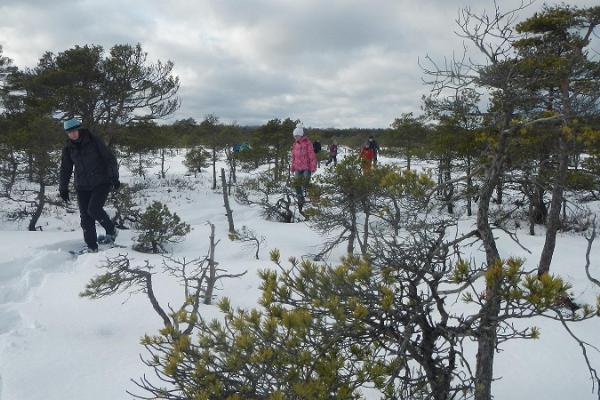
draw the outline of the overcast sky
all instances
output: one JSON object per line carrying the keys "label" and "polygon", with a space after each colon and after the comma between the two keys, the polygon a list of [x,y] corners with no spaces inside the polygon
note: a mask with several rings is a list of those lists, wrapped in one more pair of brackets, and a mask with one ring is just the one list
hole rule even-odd
{"label": "overcast sky", "polygon": [[[77,45],[94,44],[103,46],[107,50],[115,44],[141,44],[152,60],[173,61],[181,83],[179,94],[183,105],[170,120],[192,117],[199,121],[212,112],[225,122],[236,122],[243,125],[264,123],[273,118],[301,119],[307,127],[386,127],[403,112],[420,113],[421,96],[428,92],[419,63],[427,54],[438,61],[462,49],[462,40],[455,35],[457,11],[468,4],[475,10],[492,9],[493,0],[211,0],[0,0],[0,42],[6,55],[19,67],[34,67],[42,54],[47,51],[58,53]],[[571,0],[566,3],[583,7],[597,4],[597,0]],[[517,4],[520,0],[499,0],[503,11]],[[520,14],[526,17],[542,6],[540,1]]]}

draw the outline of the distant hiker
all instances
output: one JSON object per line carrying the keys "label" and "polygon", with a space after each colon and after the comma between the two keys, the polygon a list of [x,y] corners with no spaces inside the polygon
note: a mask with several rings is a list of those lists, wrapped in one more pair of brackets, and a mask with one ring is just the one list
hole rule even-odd
{"label": "distant hiker", "polygon": [[321,144],[319,140],[315,140],[313,143],[313,149],[316,155],[317,154],[322,150],[322,148]]}
{"label": "distant hiker", "polygon": [[337,141],[334,140],[328,147],[329,157],[325,165],[329,165],[332,161],[336,166],[337,162],[337,154],[338,150]]}
{"label": "distant hiker", "polygon": [[361,165],[362,170],[363,174],[371,171],[372,166],[374,158],[374,152],[370,146],[369,140],[364,143],[360,153]]}
{"label": "distant hiker", "polygon": [[305,194],[310,181],[311,174],[315,172],[317,167],[317,160],[313,146],[309,138],[304,135],[304,129],[300,123],[293,131],[294,141],[291,151],[291,172],[294,173],[294,185],[298,199],[298,205],[301,210],[305,201]]}
{"label": "distant hiker", "polygon": [[373,135],[370,135],[368,139],[369,146],[373,152],[373,164],[377,164],[377,158],[379,151],[379,146],[378,144],[375,140]]}
{"label": "distant hiker", "polygon": [[235,153],[242,152],[240,151],[248,150],[250,149],[250,145],[247,143],[237,143],[232,146],[232,151]]}
{"label": "distant hiker", "polygon": [[89,252],[98,252],[98,239],[96,231],[95,220],[107,231],[103,243],[113,243],[117,235],[116,227],[103,208],[111,187],[117,190],[120,186],[118,167],[116,158],[106,146],[103,141],[94,135],[87,129],[81,127],[81,121],[75,118],[64,121],[64,129],[68,138],[62,152],[59,191],[60,196],[65,202],[69,202],[69,182],[74,169],[75,173],[74,184],[76,190],[84,239]]}
{"label": "distant hiker", "polygon": [[320,167],[320,162],[319,153],[321,152],[322,148],[321,144],[319,140],[315,140],[313,143],[313,149],[316,155],[317,162],[317,166]]}

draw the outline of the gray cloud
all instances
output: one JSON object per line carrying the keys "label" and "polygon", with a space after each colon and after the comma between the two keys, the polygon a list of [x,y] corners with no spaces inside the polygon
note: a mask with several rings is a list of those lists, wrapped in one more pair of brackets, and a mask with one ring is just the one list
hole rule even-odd
{"label": "gray cloud", "polygon": [[[386,127],[401,113],[419,110],[421,96],[427,92],[418,63],[428,54],[437,60],[462,49],[461,40],[454,35],[457,12],[462,2],[435,0],[241,0],[234,1],[138,0],[125,2],[116,0],[82,1],[1,0],[0,7],[3,23],[0,27],[0,44],[19,67],[33,67],[45,51],[59,52],[80,44],[100,44],[107,50],[115,44],[140,42],[152,60],[172,60],[182,83],[180,93],[182,107],[171,119],[192,117],[200,120],[210,113],[215,113],[224,121],[236,121],[241,124],[261,124],[272,118],[299,118],[308,126],[331,127]],[[491,8],[492,0],[473,0],[468,3],[475,9]],[[569,2],[581,6],[595,5],[593,0],[579,0]],[[503,9],[519,4],[519,0],[502,1]],[[541,2],[522,14],[529,15],[541,7]]]}

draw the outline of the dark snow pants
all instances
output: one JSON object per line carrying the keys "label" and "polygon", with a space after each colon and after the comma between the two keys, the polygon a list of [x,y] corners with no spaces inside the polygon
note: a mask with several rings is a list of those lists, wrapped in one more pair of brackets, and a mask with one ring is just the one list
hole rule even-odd
{"label": "dark snow pants", "polygon": [[98,248],[97,239],[97,235],[95,221],[99,222],[101,226],[105,229],[107,234],[115,234],[115,226],[108,215],[103,208],[110,191],[110,184],[104,184],[98,186],[91,190],[77,190],[78,203],[80,211],[81,225],[83,232],[85,242],[89,248],[94,249]]}
{"label": "dark snow pants", "polygon": [[309,185],[311,176],[311,172],[312,171],[308,170],[295,171],[294,186],[296,191],[298,202],[299,207],[303,207],[305,200],[305,195]]}

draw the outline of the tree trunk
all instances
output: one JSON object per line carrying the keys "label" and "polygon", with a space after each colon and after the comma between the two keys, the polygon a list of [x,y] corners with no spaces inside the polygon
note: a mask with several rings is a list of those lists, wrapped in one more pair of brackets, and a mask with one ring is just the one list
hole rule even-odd
{"label": "tree trunk", "polygon": [[532,198],[532,219],[535,224],[546,224],[547,219],[548,211],[544,202],[544,196],[545,192],[543,187],[539,184],[534,182],[534,192]]}
{"label": "tree trunk", "polygon": [[279,157],[277,153],[278,152],[275,152],[274,161],[273,173],[273,177],[275,181],[278,181],[280,176],[279,171],[280,170],[279,165]]}
{"label": "tree trunk", "polygon": [[28,231],[36,231],[36,225],[43,211],[45,204],[45,188],[46,186],[42,179],[40,179],[39,189],[37,197],[36,207],[34,212],[31,217],[28,227]]}
{"label": "tree trunk", "polygon": [[[497,317],[500,311],[500,299],[498,295],[498,287],[495,282],[488,282],[486,289],[486,301],[480,312],[481,316],[480,327],[478,333],[478,347],[476,357],[475,386],[475,400],[491,400],[491,387],[493,379],[493,370],[495,351],[497,340]],[[501,177],[506,154],[509,130],[505,129],[500,132],[500,136],[489,167],[486,171],[483,183],[480,189],[479,204],[477,215],[477,228],[486,253],[486,261],[488,270],[494,267],[500,258],[489,221],[489,208],[494,189]],[[504,126],[509,126],[510,113],[506,113]]]}
{"label": "tree trunk", "polygon": [[553,186],[551,203],[547,221],[547,229],[545,243],[540,257],[540,261],[538,267],[538,277],[549,271],[556,243],[556,236],[560,226],[560,215],[563,198],[563,194],[568,168],[568,147],[565,139],[561,133],[559,139],[559,166]]}
{"label": "tree trunk", "polygon": [[472,169],[471,164],[471,158],[469,155],[467,158],[467,167],[466,171],[467,175],[467,180],[466,182],[467,186],[466,190],[467,194],[467,214],[468,216],[472,216],[472,209],[473,187],[473,180],[471,174]]}
{"label": "tree trunk", "polygon": [[232,171],[230,169],[229,172],[227,182],[227,191],[228,195],[231,195],[231,189],[233,185]]}
{"label": "tree trunk", "polygon": [[140,152],[138,155],[138,172],[141,177],[145,180],[145,172],[143,164],[143,156]]}
{"label": "tree trunk", "polygon": [[161,178],[164,179],[165,179],[166,175],[165,166],[166,150],[164,149],[160,149],[161,167]]}
{"label": "tree trunk", "polygon": [[365,213],[365,217],[363,227],[363,237],[361,245],[361,254],[364,256],[368,255],[367,254],[368,247],[369,231],[369,227],[370,211],[368,205],[364,206]]}
{"label": "tree trunk", "polygon": [[573,165],[575,171],[578,171],[579,169],[581,159],[581,155],[578,151],[577,153],[573,155],[572,161],[572,165]]}
{"label": "tree trunk", "polygon": [[216,169],[216,149],[214,146],[212,149],[212,161],[213,177],[213,181],[212,190],[215,190],[217,186]]}
{"label": "tree trunk", "polygon": [[535,234],[535,221],[533,218],[533,205],[531,200],[530,200],[528,212],[529,226],[529,232],[531,236],[534,236]]}
{"label": "tree trunk", "polygon": [[[444,200],[447,206],[447,211],[449,214],[453,214],[453,200],[454,188],[453,184],[444,184],[443,192],[444,194]],[[449,156],[446,156],[444,164],[444,183],[451,181],[451,162]]]}
{"label": "tree trunk", "polygon": [[443,181],[443,161],[440,157],[440,159],[438,163],[438,172],[437,183],[438,187],[437,192],[438,196],[441,196],[443,193],[443,187],[442,189]]}
{"label": "tree trunk", "polygon": [[230,206],[228,192],[227,188],[228,188],[226,181],[224,168],[221,168],[221,175],[222,189],[224,204],[226,210],[226,214],[228,222],[229,233],[235,233],[235,230],[231,207]]}
{"label": "tree trunk", "polygon": [[546,207],[544,204],[544,193],[541,185],[537,185],[533,176],[531,164],[527,163],[524,170],[525,175],[523,179],[523,192],[527,197],[528,203],[529,201],[527,212],[527,219],[529,223],[529,233],[531,236],[535,235],[535,226],[538,222],[538,219],[543,218],[545,221],[546,215]]}
{"label": "tree trunk", "polygon": [[350,235],[348,239],[347,249],[347,253],[349,254],[353,254],[354,252],[354,244],[357,232],[356,209],[354,203],[351,207],[350,211],[351,215],[350,216],[351,220]]}
{"label": "tree trunk", "polygon": [[209,224],[211,228],[211,233],[209,238],[210,242],[209,256],[208,259],[209,275],[207,278],[207,284],[204,299],[204,304],[209,305],[212,303],[212,299],[215,285],[217,279],[216,272],[217,274],[215,260],[214,261],[216,243],[215,245],[215,228],[214,224],[210,223]]}
{"label": "tree trunk", "polygon": [[475,387],[475,400],[492,400],[491,387],[493,379],[493,370],[497,339],[497,333],[498,325],[496,320],[500,310],[500,299],[498,293],[498,289],[497,282],[492,282],[486,288],[486,302],[481,310],[481,324],[478,333],[479,337],[478,342],[478,348],[476,358]]}
{"label": "tree trunk", "polygon": [[235,185],[237,182],[236,170],[237,166],[237,162],[235,158],[233,158],[232,161],[231,166],[231,170],[232,180]]}
{"label": "tree trunk", "polygon": [[400,228],[401,220],[403,213],[402,209],[398,203],[397,199],[392,199],[392,201],[394,208],[394,214],[392,218],[392,226],[394,230],[394,236],[398,236]]}

